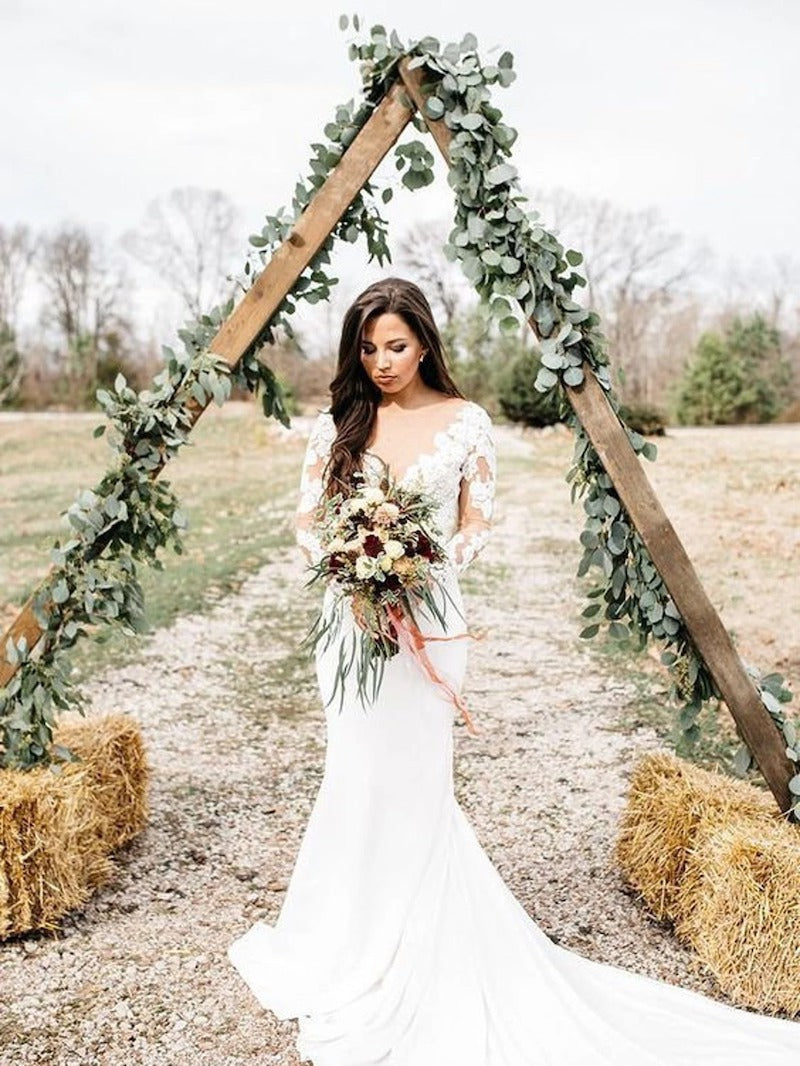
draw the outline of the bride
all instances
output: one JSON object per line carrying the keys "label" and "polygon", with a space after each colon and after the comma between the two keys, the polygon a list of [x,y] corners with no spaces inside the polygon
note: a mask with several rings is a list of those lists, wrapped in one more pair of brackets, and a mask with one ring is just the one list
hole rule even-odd
{"label": "bride", "polygon": [[[259,921],[229,947],[229,957],[260,1003],[281,1018],[298,1018],[297,1052],[316,1066],[777,1066],[788,1066],[800,1052],[800,1025],[736,1009],[686,989],[585,958],[552,942],[517,901],[489,859],[455,797],[452,770],[453,699],[403,651],[388,661],[378,697],[364,709],[351,673],[345,681],[344,702],[332,700],[340,643],[352,636],[356,622],[348,608],[337,640],[315,650],[317,677],[327,719],[324,775],[302,840],[279,918],[274,926]],[[440,576],[452,600],[445,622],[450,638],[425,645],[436,673],[458,693],[466,666],[463,607],[457,579],[487,541],[493,504],[495,461],[491,422],[484,408],[463,398],[446,368],[440,337],[424,294],[413,283],[389,277],[366,288],[345,314],[330,408],[316,418],[307,447],[297,517],[297,538],[310,564],[322,556],[313,517],[320,498],[350,486],[355,471],[379,480],[385,463],[401,484],[420,488],[435,499],[438,531],[448,559]],[[419,616],[425,635],[442,635],[441,625],[428,615]],[[326,612],[334,603],[330,585],[322,602]]]}

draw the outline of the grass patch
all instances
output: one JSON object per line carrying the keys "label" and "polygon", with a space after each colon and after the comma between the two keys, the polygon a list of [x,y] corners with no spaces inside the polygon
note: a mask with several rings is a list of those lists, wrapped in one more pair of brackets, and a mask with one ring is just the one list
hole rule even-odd
{"label": "grass patch", "polygon": [[504,563],[489,562],[480,558],[459,576],[459,585],[463,594],[467,596],[476,596],[490,593],[503,588],[510,577],[510,567]]}
{"label": "grass patch", "polygon": [[[272,423],[267,423],[256,404],[239,404],[229,410],[210,407],[194,431],[190,442],[164,472],[179,498],[190,523],[181,556],[171,552],[163,557],[164,570],[140,570],[148,620],[152,630],[171,624],[181,613],[205,610],[223,596],[239,587],[244,578],[265,563],[275,551],[293,543],[292,519],[305,444],[304,438],[281,439]],[[0,493],[8,502],[0,535],[0,556],[2,560],[3,618],[7,623],[48,570],[50,548],[56,538],[66,539],[67,529],[61,516],[79,490],[97,483],[113,455],[101,438],[95,441],[90,432],[101,416],[70,415],[48,420],[32,419],[10,424],[8,451],[5,439],[0,472]],[[139,641],[114,631],[105,643],[87,640],[75,647],[74,660],[78,679],[111,662],[127,661],[138,653]]]}
{"label": "grass patch", "polygon": [[646,649],[640,650],[631,640],[616,640],[607,636],[599,635],[585,642],[602,663],[604,671],[619,681],[623,681],[633,690],[629,699],[620,705],[616,719],[608,728],[613,731],[629,734],[641,728],[650,728],[676,754],[706,768],[727,767],[739,745],[730,715],[713,701],[705,704],[697,720],[702,732],[694,744],[688,745],[678,725],[679,706],[670,702],[668,695],[669,682],[667,668],[656,661]]}

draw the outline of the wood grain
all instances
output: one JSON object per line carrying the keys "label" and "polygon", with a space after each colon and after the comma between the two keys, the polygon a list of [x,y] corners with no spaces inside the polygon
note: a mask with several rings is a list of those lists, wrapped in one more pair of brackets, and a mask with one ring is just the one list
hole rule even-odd
{"label": "wood grain", "polygon": [[[694,643],[703,658],[782,812],[787,812],[793,801],[787,784],[795,771],[785,752],[785,743],[745,669],[722,622],[703,588],[684,548],[656,495],[625,432],[594,375],[590,373],[579,387],[564,387],[573,408],[598,454],[615,488],[683,618]],[[447,163],[452,132],[442,119],[431,119],[425,113],[424,74],[420,68],[410,70],[405,62],[400,69],[410,97],[418,107]],[[528,322],[536,335],[535,322]]]}
{"label": "wood grain", "polygon": [[[414,110],[399,79],[388,91],[342,156],[339,162],[296,222],[292,230],[216,334],[209,349],[233,367],[262,331],[358,193],[396,141],[413,115]],[[5,659],[6,642],[10,637],[17,641],[24,636],[30,649],[37,644],[43,633],[33,613],[34,592],[2,637],[0,661],[0,686],[7,684],[18,668]],[[193,426],[207,406],[191,401],[189,408]],[[158,476],[163,466],[154,470],[153,477]]]}

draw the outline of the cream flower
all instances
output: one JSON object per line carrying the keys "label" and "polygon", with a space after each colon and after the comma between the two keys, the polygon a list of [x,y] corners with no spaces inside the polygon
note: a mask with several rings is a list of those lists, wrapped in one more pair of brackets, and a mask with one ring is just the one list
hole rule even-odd
{"label": "cream flower", "polygon": [[383,572],[389,572],[393,566],[393,562],[392,558],[385,554],[382,554],[378,559],[378,565]]}
{"label": "cream flower", "polygon": [[401,542],[394,539],[388,539],[384,545],[384,550],[390,559],[398,559],[406,553],[403,545]]}
{"label": "cream flower", "polygon": [[362,490],[361,496],[367,504],[377,505],[383,503],[385,499],[385,496],[382,490],[376,486],[368,486]]}
{"label": "cream flower", "polygon": [[362,555],[357,558],[355,565],[356,576],[360,579],[365,580],[375,576],[376,572],[376,560],[367,556]]}
{"label": "cream flower", "polygon": [[374,513],[374,521],[379,525],[389,525],[399,517],[400,509],[396,504],[387,501],[380,504],[376,509]]}

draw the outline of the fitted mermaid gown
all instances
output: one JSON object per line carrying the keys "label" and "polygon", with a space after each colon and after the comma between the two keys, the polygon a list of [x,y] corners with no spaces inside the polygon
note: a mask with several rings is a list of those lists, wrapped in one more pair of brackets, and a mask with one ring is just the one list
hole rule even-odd
{"label": "fitted mermaid gown", "polygon": [[[453,791],[453,702],[404,652],[389,660],[378,697],[365,711],[348,677],[342,709],[338,698],[326,707],[326,749],[324,771],[276,925],[258,922],[229,946],[229,957],[261,1005],[281,1018],[298,1018],[297,1052],[316,1066],[789,1066],[800,1055],[800,1024],[750,1013],[676,986],[586,958],[552,942],[517,901],[482,848]],[[463,616],[458,578],[486,542],[496,469],[491,422],[481,406],[467,402],[399,480],[425,489],[436,499],[438,527],[450,559],[442,579]],[[321,491],[320,476],[336,431],[330,415],[323,411],[313,426],[302,475],[298,539],[312,561],[321,551],[308,520]],[[466,638],[428,644],[436,670],[458,691],[466,668]],[[337,643],[316,652],[316,669],[323,704],[331,694],[338,654]],[[449,634],[464,633],[465,623],[450,606],[446,623]],[[368,477],[381,475],[376,456],[367,453],[363,465]],[[432,618],[422,618],[421,629],[432,634],[443,632]],[[346,611],[340,639],[347,639],[355,623]],[[326,589],[323,606],[330,610],[333,595]]]}

